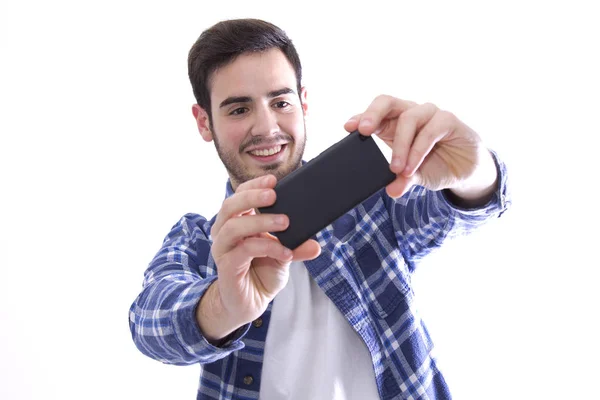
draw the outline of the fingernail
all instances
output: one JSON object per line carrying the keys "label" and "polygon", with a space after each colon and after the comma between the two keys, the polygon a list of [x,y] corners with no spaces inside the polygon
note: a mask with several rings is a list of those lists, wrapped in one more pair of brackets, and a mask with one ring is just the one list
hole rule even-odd
{"label": "fingernail", "polygon": [[293,254],[293,253],[290,249],[286,248],[285,247],[283,254],[284,252],[284,257],[287,258],[291,257]]}
{"label": "fingernail", "polygon": [[396,170],[400,169],[402,164],[400,158],[393,158],[392,161],[392,168],[394,168]]}
{"label": "fingernail", "polygon": [[286,218],[283,216],[276,216],[274,219],[275,223],[278,225],[284,225],[286,221]]}

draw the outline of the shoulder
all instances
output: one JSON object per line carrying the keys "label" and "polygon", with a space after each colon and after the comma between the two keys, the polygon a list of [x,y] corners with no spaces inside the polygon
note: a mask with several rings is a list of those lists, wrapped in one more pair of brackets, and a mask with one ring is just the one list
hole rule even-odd
{"label": "shoulder", "polygon": [[214,221],[214,217],[210,220],[199,214],[195,213],[186,213],[173,225],[169,233],[165,239],[165,241],[171,241],[181,237],[185,237],[191,240],[203,240],[210,241],[210,230]]}

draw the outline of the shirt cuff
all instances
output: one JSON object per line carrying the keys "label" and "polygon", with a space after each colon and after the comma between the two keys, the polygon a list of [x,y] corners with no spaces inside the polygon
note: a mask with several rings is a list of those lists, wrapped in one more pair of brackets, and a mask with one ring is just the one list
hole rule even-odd
{"label": "shirt cuff", "polygon": [[250,324],[242,326],[228,336],[217,346],[210,343],[203,335],[197,322],[196,315],[196,310],[202,297],[208,288],[218,277],[214,276],[209,278],[193,282],[185,289],[181,293],[174,309],[172,310],[171,319],[175,335],[179,343],[191,356],[196,357],[203,362],[210,362],[215,361],[224,357],[235,351],[242,349],[245,345],[241,339],[249,332]]}
{"label": "shirt cuff", "polygon": [[496,166],[498,176],[496,188],[489,201],[484,205],[477,207],[463,207],[451,199],[456,196],[450,192],[450,189],[444,189],[439,192],[441,199],[450,207],[456,211],[465,214],[475,215],[480,214],[488,215],[492,213],[497,213],[499,217],[507,210],[511,202],[508,193],[507,174],[506,165],[500,159],[496,151],[489,149]]}

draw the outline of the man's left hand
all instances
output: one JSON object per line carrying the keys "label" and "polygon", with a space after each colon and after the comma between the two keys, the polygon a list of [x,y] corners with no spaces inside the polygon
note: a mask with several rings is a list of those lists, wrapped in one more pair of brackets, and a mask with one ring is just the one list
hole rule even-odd
{"label": "man's left hand", "polygon": [[495,163],[489,151],[483,144],[480,136],[451,113],[440,109],[431,103],[419,104],[385,95],[380,95],[373,101],[364,113],[352,117],[343,127],[349,132],[359,129],[359,133],[368,136],[376,133],[392,150],[391,170],[398,176],[386,189],[388,195],[394,198],[400,197],[409,190],[412,185],[417,184],[432,190],[449,189],[468,205],[477,205],[486,201],[494,191],[497,175]]}

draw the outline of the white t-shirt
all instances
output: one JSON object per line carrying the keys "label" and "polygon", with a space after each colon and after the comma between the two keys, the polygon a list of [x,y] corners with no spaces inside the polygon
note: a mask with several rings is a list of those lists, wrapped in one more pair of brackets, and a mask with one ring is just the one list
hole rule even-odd
{"label": "white t-shirt", "polygon": [[379,399],[372,362],[367,347],[342,314],[314,281],[302,262],[293,262],[290,266],[290,278],[287,285],[274,300],[269,328],[266,339],[260,391],[260,399],[271,400],[287,399],[312,400],[364,400]]}

